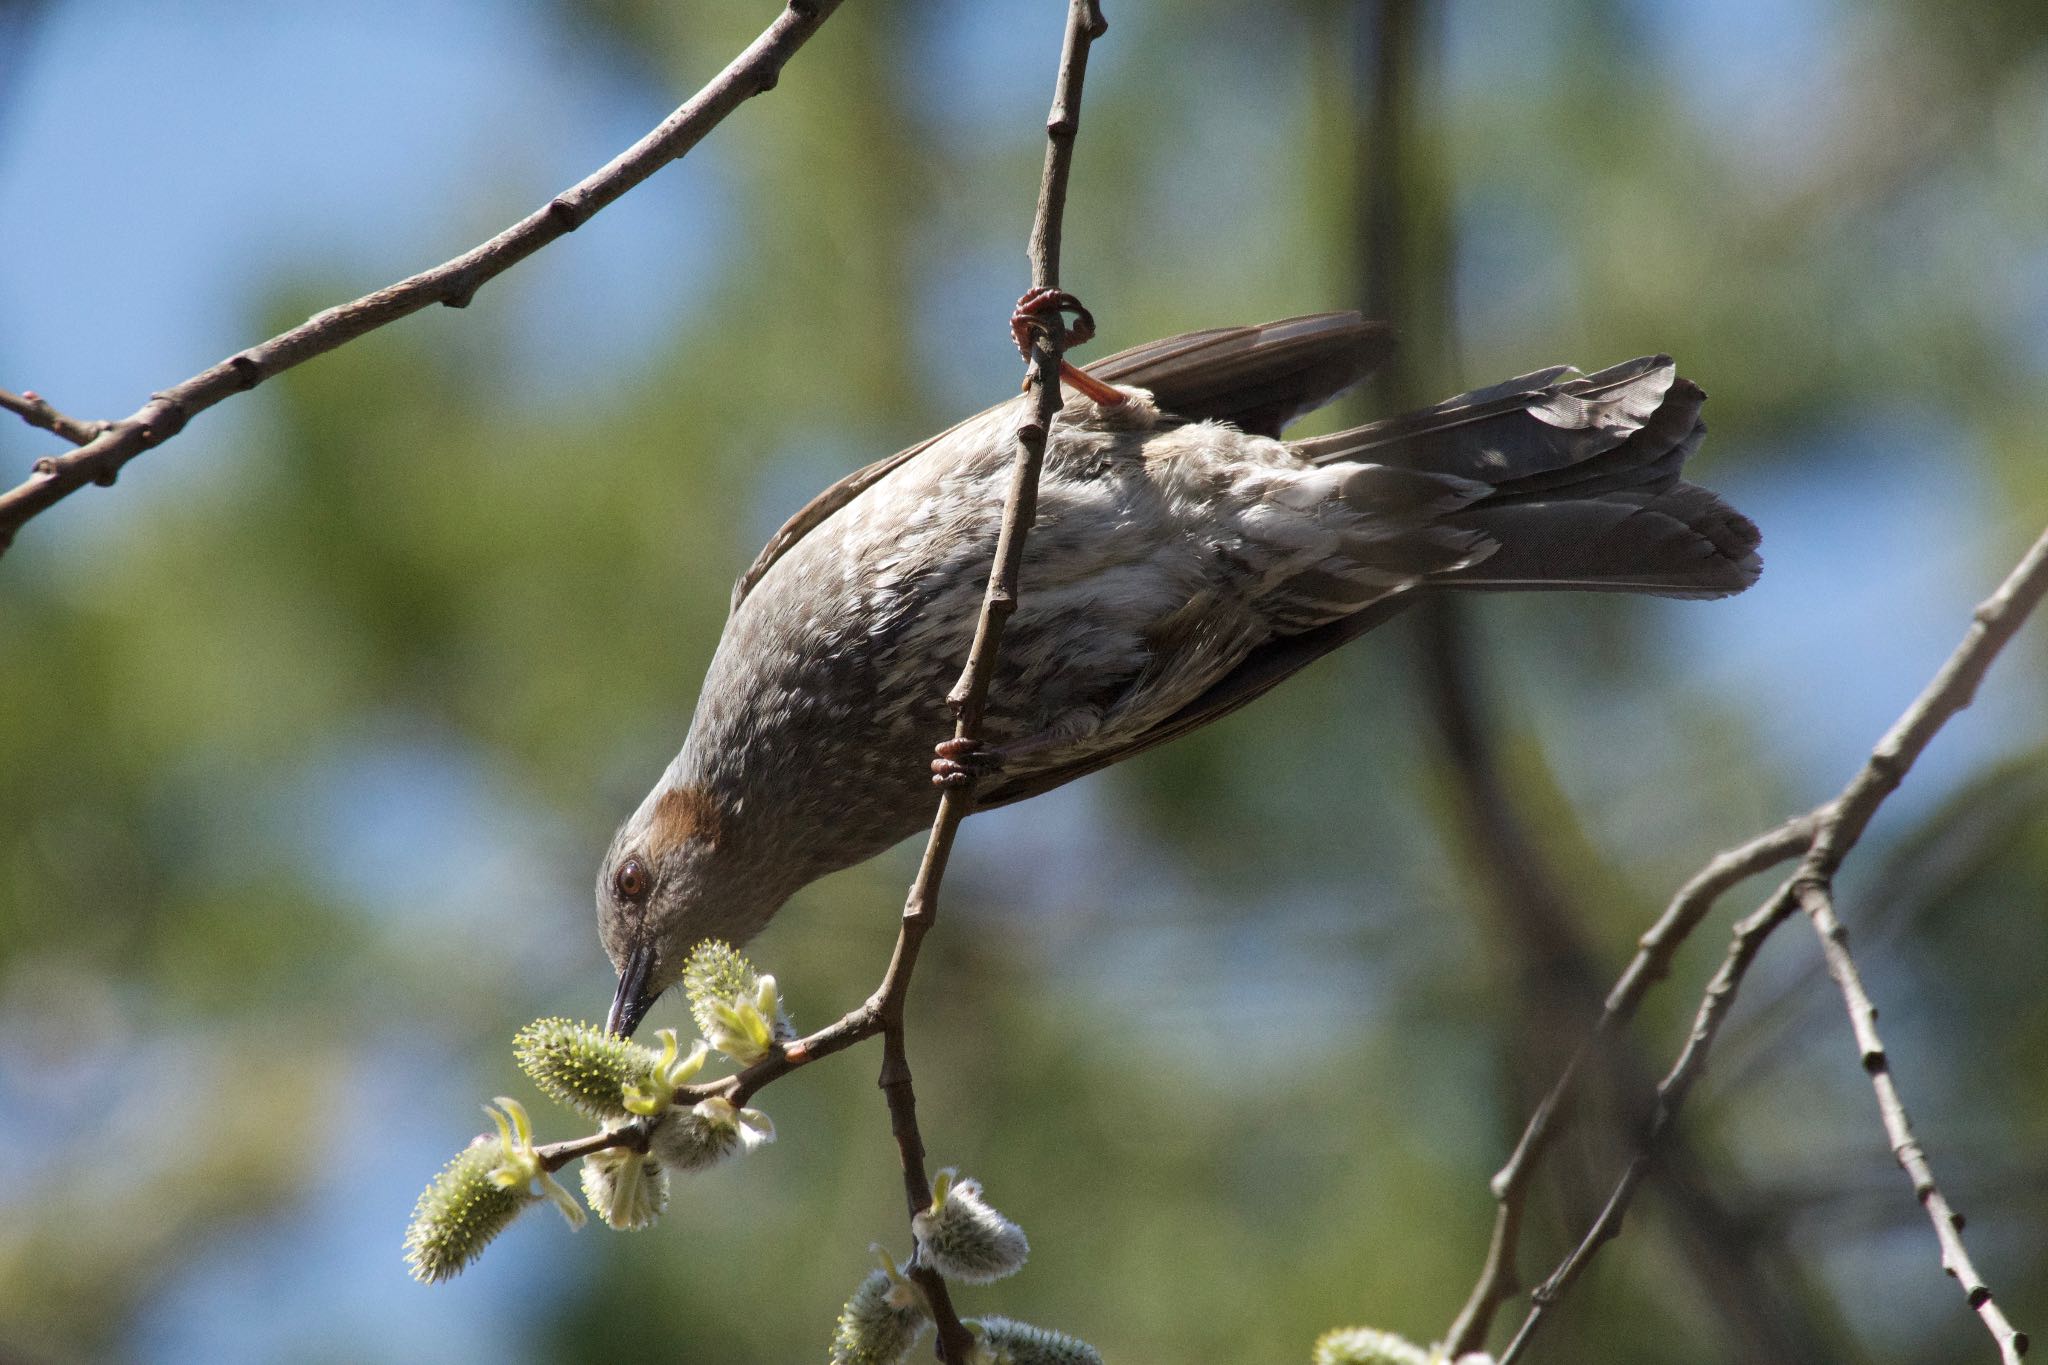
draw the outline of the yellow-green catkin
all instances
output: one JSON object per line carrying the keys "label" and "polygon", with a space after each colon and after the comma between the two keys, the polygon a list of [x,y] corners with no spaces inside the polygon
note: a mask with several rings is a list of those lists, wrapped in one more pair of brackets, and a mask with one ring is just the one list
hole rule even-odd
{"label": "yellow-green catkin", "polygon": [[528,1025],[515,1037],[515,1056],[521,1068],[547,1096],[596,1120],[620,1121],[633,1116],[626,1103],[629,1088],[646,1092],[656,1088],[659,1056],[650,1049],[586,1023],[548,1017]]}
{"label": "yellow-green catkin", "polygon": [[494,1180],[493,1175],[506,1161],[506,1146],[497,1136],[481,1136],[449,1162],[419,1198],[405,1239],[406,1261],[415,1278],[426,1283],[442,1282],[461,1272],[524,1208],[540,1198],[528,1188],[509,1187]]}
{"label": "yellow-green catkin", "polygon": [[775,977],[757,972],[751,963],[726,943],[714,940],[697,945],[685,967],[683,982],[699,1031],[711,1046],[740,1064],[749,1066],[767,1056],[777,1041],[786,1041],[796,1035],[782,1009]]}
{"label": "yellow-green catkin", "polygon": [[415,1277],[426,1283],[445,1281],[470,1264],[525,1206],[545,1199],[553,1203],[573,1228],[582,1226],[584,1214],[567,1191],[555,1180],[534,1144],[530,1119],[519,1101],[501,1096],[485,1110],[497,1128],[497,1137],[479,1136],[444,1168],[419,1198],[405,1240],[406,1260]]}
{"label": "yellow-green catkin", "polygon": [[696,946],[686,964],[683,979],[684,989],[701,1032],[708,1034],[712,1023],[708,1013],[710,1006],[720,1002],[728,1003],[753,994],[757,973],[749,961],[727,943],[717,940],[708,940]]}

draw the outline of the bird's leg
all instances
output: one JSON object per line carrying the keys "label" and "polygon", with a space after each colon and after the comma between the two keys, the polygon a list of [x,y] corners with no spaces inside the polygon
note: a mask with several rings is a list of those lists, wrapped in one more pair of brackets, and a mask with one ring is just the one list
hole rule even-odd
{"label": "bird's leg", "polygon": [[[1020,298],[1011,320],[1013,337],[1020,352],[1028,359],[1030,354],[1030,336],[1035,331],[1044,332],[1060,324],[1064,314],[1071,312],[1076,316],[1072,327],[1066,329],[1068,346],[1082,345],[1094,336],[1095,326],[1091,313],[1073,294],[1056,288],[1044,287],[1030,290]],[[1126,401],[1126,395],[1111,385],[1070,364],[1063,358],[1060,364],[1060,380],[1101,407],[1119,406]]]}
{"label": "bird's leg", "polygon": [[933,785],[942,788],[960,787],[973,779],[989,776],[1000,771],[1009,756],[1006,747],[985,745],[977,739],[951,738],[937,744],[931,765]]}

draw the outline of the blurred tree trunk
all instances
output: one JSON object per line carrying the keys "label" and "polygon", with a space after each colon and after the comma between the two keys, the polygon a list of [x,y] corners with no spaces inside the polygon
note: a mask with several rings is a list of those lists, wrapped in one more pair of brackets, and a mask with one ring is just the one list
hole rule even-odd
{"label": "blurred tree trunk", "polygon": [[[1612,979],[1549,866],[1503,766],[1481,650],[1474,638],[1471,600],[1447,595],[1424,601],[1405,615],[1415,677],[1444,782],[1448,843],[1462,851],[1470,883],[1479,889],[1508,1005],[1493,1022],[1500,1042],[1509,1144],[1586,1035]],[[1419,408],[1463,386],[1456,362],[1454,274],[1457,231],[1449,183],[1419,116],[1438,71],[1442,13],[1428,0],[1357,0],[1352,18],[1353,88],[1362,92],[1352,210],[1366,313],[1393,323],[1401,342],[1371,395],[1382,412]],[[1653,1178],[1672,1242],[1725,1329],[1729,1358],[1758,1363],[1844,1360],[1845,1334],[1817,1320],[1800,1275],[1728,1163],[1709,1161],[1678,1128],[1662,1146]],[[1624,1037],[1590,1060],[1575,1101],[1577,1142],[1554,1142],[1550,1168],[1537,1186],[1557,1193],[1550,1215],[1573,1236],[1591,1221],[1640,1129],[1655,1077],[1640,1049]],[[1518,1262],[1531,1283],[1555,1256],[1525,1240]]]}

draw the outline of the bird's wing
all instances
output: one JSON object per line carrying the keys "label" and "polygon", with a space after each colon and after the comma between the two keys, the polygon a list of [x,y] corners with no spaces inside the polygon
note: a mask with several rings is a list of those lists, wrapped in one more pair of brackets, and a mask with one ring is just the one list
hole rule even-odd
{"label": "bird's wing", "polygon": [[856,470],[822,491],[789,518],[772,536],[733,587],[729,610],[736,610],[761,577],[801,539],[877,481],[968,423],[964,422],[886,458]]}
{"label": "bird's wing", "polygon": [[1193,332],[1129,349],[1083,368],[1100,379],[1150,390],[1160,410],[1190,420],[1221,420],[1252,433],[1274,437],[1292,420],[1329,402],[1373,372],[1393,348],[1392,331],[1386,324],[1366,321],[1356,311],[1342,311],[1300,316],[1257,325]]}
{"label": "bird's wing", "polygon": [[[1151,391],[1161,411],[1190,420],[1224,420],[1253,433],[1276,436],[1287,422],[1334,399],[1372,371],[1392,348],[1391,329],[1348,311],[1307,315],[1257,325],[1196,331],[1131,348],[1082,368],[1102,379]],[[768,570],[802,538],[876,482],[963,426],[966,422],[849,474],[816,496],[778,529],[734,587],[731,604],[734,609]]]}
{"label": "bird's wing", "polygon": [[1277,638],[1253,651],[1242,663],[1193,701],[1120,747],[1092,753],[1061,767],[1026,772],[1011,780],[999,776],[977,791],[976,806],[983,809],[1006,805],[1040,794],[1182,736],[1233,713],[1317,659],[1391,619],[1417,599],[1411,591],[1383,599],[1350,616],[1298,635]]}

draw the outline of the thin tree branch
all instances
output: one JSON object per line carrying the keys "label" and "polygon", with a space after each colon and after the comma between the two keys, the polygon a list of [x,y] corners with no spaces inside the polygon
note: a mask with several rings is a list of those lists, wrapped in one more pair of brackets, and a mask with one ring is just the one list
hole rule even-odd
{"label": "thin tree branch", "polygon": [[[1516,1263],[1528,1198],[1568,1096],[1594,1079],[1594,1094],[1634,1100],[1652,1089],[1653,1073],[1634,1049],[1615,1047],[1620,1025],[1634,1012],[1634,997],[1618,1007],[1504,774],[1484,692],[1482,659],[1471,636],[1469,603],[1446,597],[1420,603],[1409,619],[1432,736],[1455,792],[1449,819],[1467,846],[1508,956],[1520,1027],[1506,1040],[1515,1079],[1563,1073],[1536,1109],[1514,1155],[1494,1181],[1496,1222],[1482,1270],[1445,1340],[1452,1356],[1482,1349],[1499,1308],[1521,1288]],[[1450,283],[1457,233],[1443,196],[1428,191],[1430,159],[1418,110],[1437,58],[1441,12],[1427,0],[1360,0],[1353,15],[1353,83],[1370,93],[1358,130],[1354,217],[1360,241],[1366,315],[1387,320],[1404,340],[1374,377],[1378,393],[1395,412],[1428,402],[1419,372],[1452,368],[1457,349]],[[1730,1246],[1722,1231],[1735,1221],[1703,1179],[1687,1177],[1699,1162],[1667,1148],[1665,1169],[1687,1192],[1677,1245],[1747,1355],[1810,1356],[1813,1335],[1770,1281],[1780,1269]],[[1606,993],[1610,998],[1592,1037],[1566,1055],[1569,1041]],[[1643,964],[1652,975],[1632,988],[1635,995],[1666,971],[1675,943]],[[1579,1207],[1597,1198],[1588,1158],[1574,1201]],[[1804,839],[1790,843],[1781,858],[1795,857]],[[1615,1131],[1623,1151],[1634,1132]]]}
{"label": "thin tree branch", "polygon": [[1811,853],[1811,872],[1818,877],[1831,877],[1861,836],[1883,801],[1897,788],[1933,738],[1948,721],[1971,704],[1989,667],[2048,591],[2048,533],[2044,531],[1996,591],[1973,611],[1970,630],[1929,684],[1877,745],[1869,760],[1833,803],[1814,812],[1821,820]]}
{"label": "thin tree branch", "polygon": [[1704,1068],[1708,1052],[1733,1003],[1742,979],[1771,931],[1795,908],[1791,882],[1787,882],[1764,907],[1737,925],[1729,951],[1706,990],[1692,1030],[1675,1064],[1657,1088],[1655,1106],[1643,1140],[1601,1211],[1579,1244],[1531,1295],[1531,1307],[1507,1349],[1499,1356],[1499,1365],[1518,1360],[1550,1305],[1572,1284],[1599,1248],[1619,1233],[1624,1215],[1638,1186],[1649,1170],[1660,1141],[1669,1129],[1684,1098]]}
{"label": "thin tree branch", "polygon": [[[1065,345],[1064,330],[1056,324],[1033,329],[1024,405],[1029,415],[1016,428],[1016,452],[989,579],[974,639],[959,679],[946,698],[956,715],[955,741],[977,742],[1004,627],[1016,608],[1026,536],[1035,518],[1038,486],[1048,434],[1062,404],[1059,369]],[[944,787],[926,848],[907,898],[896,951],[878,1003],[885,1041],[885,1060],[880,1082],[887,1096],[902,1159],[907,1205],[913,1217],[931,1204],[902,1033],[904,999],[921,941],[937,919],[940,887],[960,824],[973,809],[975,776],[970,769],[963,781]],[[1096,0],[1071,0],[1047,129],[1048,143],[1028,252],[1034,289],[1058,285],[1063,215],[1089,51],[1106,26]],[[963,1365],[974,1346],[971,1337],[952,1314],[942,1277],[919,1264],[911,1272],[931,1301],[938,1330],[937,1354],[948,1365]]]}
{"label": "thin tree branch", "polygon": [[1802,815],[1744,844],[1720,853],[1682,887],[1658,921],[1642,936],[1637,953],[1617,981],[1591,1031],[1532,1114],[1510,1158],[1492,1178],[1491,1186],[1497,1205],[1495,1226],[1481,1272],[1447,1340],[1454,1354],[1482,1349],[1497,1310],[1517,1291],[1516,1250],[1533,1178],[1589,1056],[1631,1021],[1648,989],[1666,977],[1678,948],[1723,894],[1744,880],[1797,855],[1812,838],[1814,816]]}
{"label": "thin tree branch", "polygon": [[[763,1060],[718,1081],[679,1088],[673,1099],[681,1105],[720,1095],[738,1106],[787,1073],[878,1035],[884,1039],[884,1060],[878,1083],[885,1095],[900,1156],[907,1206],[913,1217],[932,1202],[905,1043],[904,1014],[910,982],[924,937],[937,921],[940,888],[961,821],[973,810],[975,774],[970,768],[962,780],[943,787],[931,832],[905,905],[892,958],[881,984],[866,1001],[828,1026],[802,1039],[778,1045]],[[1016,429],[1016,452],[983,606],[963,671],[946,699],[957,716],[953,739],[977,742],[1004,627],[1016,608],[1025,541],[1036,512],[1037,488],[1049,432],[1063,402],[1058,374],[1067,340],[1064,328],[1057,323],[1032,329],[1023,420]],[[1107,28],[1097,0],[1071,0],[1047,131],[1048,145],[1028,253],[1034,290],[1058,284],[1063,214],[1090,46]],[[947,1365],[966,1365],[975,1343],[953,1308],[946,1281],[914,1257],[908,1272],[926,1296],[937,1330],[936,1354]],[[645,1147],[646,1135],[639,1125],[632,1124],[538,1149],[550,1172],[578,1157],[617,1146]]]}
{"label": "thin tree branch", "polygon": [[536,1149],[544,1168],[551,1173],[559,1170],[571,1161],[610,1148],[627,1147],[644,1153],[648,1148],[648,1133],[644,1124],[634,1122],[594,1133],[581,1138],[543,1145]]}
{"label": "thin tree branch", "polygon": [[[913,1218],[932,1203],[932,1194],[926,1174],[926,1154],[916,1116],[915,1098],[905,1048],[905,1033],[899,1018],[883,1031],[884,1060],[879,1083],[884,1093],[890,1117],[892,1136],[897,1144],[907,1205]],[[966,1365],[973,1352],[973,1338],[960,1319],[951,1301],[948,1283],[935,1268],[925,1263],[919,1246],[906,1272],[922,1291],[936,1326],[935,1355],[948,1365]]]}
{"label": "thin tree branch", "polygon": [[1835,913],[1831,892],[1823,883],[1805,882],[1798,887],[1798,903],[1819,935],[1828,970],[1840,989],[1849,1015],[1864,1070],[1869,1074],[1894,1157],[1912,1182],[1915,1193],[1935,1229],[1944,1270],[1960,1284],[1972,1309],[1976,1311],[1998,1344],[2003,1365],[2019,1365],[2028,1347],[2028,1338],[2011,1325],[1974,1266],[1961,1238],[1962,1221],[1938,1186],[1924,1148],[1914,1134],[1876,1025],[1878,1011],[1868,994],[1848,946],[1846,929]]}
{"label": "thin tree branch", "polygon": [[[1567,1288],[1593,1254],[1615,1233],[1661,1137],[1701,1068],[1742,976],[1764,939],[1796,910],[1805,909],[1820,931],[1831,971],[1843,988],[1896,1154],[1910,1175],[1942,1243],[1944,1267],[1962,1283],[1971,1306],[1983,1318],[2008,1365],[2024,1354],[2026,1337],[2011,1328],[1963,1250],[1960,1227],[1933,1184],[1924,1153],[1911,1135],[1874,1030],[1874,1013],[1850,962],[1832,907],[1832,878],[1888,795],[1895,791],[1942,726],[1970,704],[1991,664],[2048,592],[2048,532],[2044,532],[1990,597],[1976,608],[1965,636],[1936,675],[1891,728],[1838,796],[1806,815],[1716,859],[1681,892],[1681,902],[1695,887],[1718,894],[1736,881],[1743,866],[1756,870],[1782,859],[1783,841],[1804,824],[1808,846],[1798,871],[1763,907],[1738,927],[1734,945],[1708,988],[1695,1029],[1659,1094],[1659,1102],[1646,1136],[1586,1238],[1532,1296],[1532,1307],[1500,1364],[1516,1360],[1550,1304]],[[1670,912],[1644,939],[1666,955],[1705,909],[1704,903],[1689,921]],[[1626,986],[1642,960],[1641,954],[1622,980]]]}
{"label": "thin tree branch", "polygon": [[[1859,899],[1861,944],[1888,947],[1953,899],[1966,880],[2013,851],[2015,841],[2027,838],[2031,822],[2048,813],[2048,747],[2013,755],[1985,769],[1904,838],[1888,842],[1882,861],[1861,878],[1876,892]],[[1743,1093],[1790,1057],[1818,1019],[1838,1007],[1830,996],[1814,988],[1827,977],[1825,960],[1817,959],[1805,969],[1773,981],[1769,997],[1752,1001],[1744,1028],[1721,1042],[1716,1081],[1721,1093]],[[1813,1187],[1813,1177],[1782,1184],[1760,1211],[1768,1217]]]}
{"label": "thin tree branch", "polygon": [[[0,554],[24,523],[88,483],[111,485],[125,463],[176,435],[193,416],[290,368],[431,305],[465,307],[483,284],[570,231],[689,150],[748,98],[774,88],[784,64],[840,5],[843,0],[791,0],[772,24],[726,68],[649,133],[603,167],[491,239],[435,267],[315,316],[164,391],[126,418],[104,423],[71,422],[73,431],[50,427],[69,439],[97,427],[77,450],[36,460],[31,477],[0,495]],[[35,425],[46,425],[13,404],[5,404]]]}
{"label": "thin tree branch", "polygon": [[15,413],[31,426],[52,432],[75,445],[86,445],[98,437],[109,424],[104,422],[90,422],[70,417],[59,411],[33,390],[17,394],[0,388],[0,408]]}

